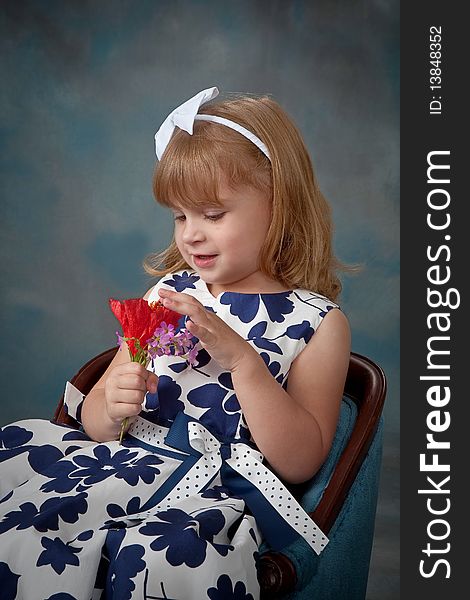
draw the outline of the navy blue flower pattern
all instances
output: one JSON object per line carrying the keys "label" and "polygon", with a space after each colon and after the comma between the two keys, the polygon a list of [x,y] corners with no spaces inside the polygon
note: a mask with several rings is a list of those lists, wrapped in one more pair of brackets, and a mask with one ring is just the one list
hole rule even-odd
{"label": "navy blue flower pattern", "polygon": [[260,296],[257,294],[246,294],[242,296],[240,294],[229,292],[224,292],[220,298],[220,304],[230,306],[230,313],[235,316],[236,316],[244,323],[248,323],[252,321],[256,315],[259,309]]}
{"label": "navy blue flower pattern", "polygon": [[323,309],[319,314],[323,319],[329,311],[335,308],[335,306],[331,305],[327,305],[324,311]]}
{"label": "navy blue flower pattern", "polygon": [[272,294],[242,294],[230,292],[225,292],[220,299],[220,303],[224,305],[229,305],[231,314],[238,317],[244,323],[248,323],[252,321],[258,312],[261,303],[263,304],[271,321],[277,323],[281,323],[285,321],[285,315],[291,314],[294,309],[294,303],[290,299],[291,291]]}
{"label": "navy blue flower pattern", "polygon": [[39,473],[40,473],[52,463],[62,458],[63,454],[54,446],[45,444],[41,448],[37,448],[28,444],[32,437],[32,433],[21,427],[15,425],[11,425],[0,429],[0,463],[24,453],[28,453],[28,460],[32,468]]}
{"label": "navy blue flower pattern", "polygon": [[140,480],[141,480],[147,484],[152,484],[161,470],[156,465],[160,465],[164,462],[162,460],[153,455],[147,455],[134,460],[127,464],[116,474],[116,478],[123,479],[131,486],[137,486]]}
{"label": "navy blue flower pattern", "polygon": [[138,513],[141,508],[141,499],[137,496],[133,496],[128,502],[125,509],[121,506],[117,504],[113,503],[108,504],[106,508],[107,512],[112,518],[113,520],[121,518]]}
{"label": "navy blue flower pattern", "polygon": [[137,451],[131,451],[127,449],[123,449],[113,454],[107,446],[99,445],[92,450],[95,458],[85,455],[81,455],[74,458],[74,461],[80,468],[73,472],[73,477],[82,479],[84,485],[92,485],[112,476],[120,474],[125,480],[125,474],[128,467],[129,461],[137,455]]}
{"label": "navy blue flower pattern", "polygon": [[266,332],[268,324],[267,321],[261,321],[252,327],[248,333],[248,340],[253,341],[254,345],[261,349],[264,349],[278,354],[282,354],[282,350],[280,346],[273,341],[264,337],[263,337]]}
{"label": "navy blue flower pattern", "polygon": [[[163,500],[185,476],[187,455],[181,456],[170,446],[152,448],[131,438],[120,447],[117,442],[95,443],[83,432],[39,421],[25,421],[0,428],[0,484],[3,490],[0,502],[0,578],[5,598],[28,597],[24,590],[35,589],[35,567],[48,574],[38,595],[49,600],[70,600],[87,595],[81,588],[61,589],[59,581],[80,581],[90,576],[87,569],[81,569],[85,556],[93,555],[97,572],[96,581],[88,582],[97,597],[129,599],[133,597],[176,598],[193,596],[215,600],[251,600],[259,594],[255,568],[261,536],[253,517],[243,512],[244,501],[216,478],[208,485],[202,485],[198,495],[182,498],[180,504],[166,506]],[[194,295],[207,309],[216,313],[257,350],[275,381],[285,387],[291,363],[309,341],[326,314],[336,306],[325,298],[304,290],[267,294],[246,294],[226,292],[214,297],[196,272],[184,270],[163,278],[161,284],[177,291]],[[200,349],[196,368],[175,356],[155,360],[154,367],[159,378],[158,393],[149,398],[139,420],[168,427],[182,411],[198,421],[223,442],[251,438],[237,398],[230,373],[223,370],[205,349]],[[27,569],[21,561],[26,547],[31,552]],[[244,552],[243,561],[230,559],[238,552]]]}
{"label": "navy blue flower pattern", "polygon": [[137,451],[131,451],[127,449],[120,450],[112,456],[108,446],[97,446],[93,451],[94,457],[84,455],[74,456],[71,461],[58,461],[47,473],[49,479],[39,488],[44,492],[54,491],[60,493],[68,492],[75,488],[79,490],[84,490],[88,487],[113,476],[126,481],[130,486],[136,486],[140,480],[150,484],[160,472],[158,465],[162,464],[162,460],[153,455],[136,458],[138,455]]}
{"label": "navy blue flower pattern", "polygon": [[64,455],[61,450],[53,445],[45,444],[40,447],[34,447],[29,450],[28,459],[30,466],[38,473],[44,474],[47,473],[48,469],[58,461],[62,459]]}
{"label": "navy blue flower pattern", "polygon": [[232,581],[227,574],[223,574],[218,579],[216,588],[210,588],[207,592],[208,597],[212,600],[253,600],[252,594],[247,592],[244,582],[240,581],[235,582],[237,583],[233,587]]}
{"label": "navy blue flower pattern", "polygon": [[191,367],[188,361],[181,360],[169,365],[169,369],[173,372],[178,374],[189,368],[191,368],[200,373],[204,373],[204,367],[211,361],[211,357],[205,349],[201,348],[198,352],[197,357],[197,361],[198,363],[196,367]]}
{"label": "navy blue flower pattern", "polygon": [[71,476],[77,469],[77,465],[71,461],[67,461],[59,461],[54,465],[51,468],[48,473],[48,481],[47,481],[41,485],[40,490],[44,492],[52,492],[63,493],[68,492],[75,488],[78,484],[77,479],[72,479]]}
{"label": "navy blue flower pattern", "polygon": [[77,430],[72,430],[63,435],[62,440],[63,441],[67,441],[74,440],[79,441],[90,440],[90,439],[83,431]]}
{"label": "navy blue flower pattern", "polygon": [[59,517],[63,522],[72,523],[78,521],[80,514],[85,514],[88,507],[86,499],[87,493],[81,493],[75,496],[55,497],[47,499],[38,510],[33,502],[26,502],[20,505],[19,510],[8,512],[0,523],[0,534],[13,528],[19,530],[33,527],[38,531],[45,532],[49,530],[59,530]]}
{"label": "navy blue flower pattern", "polygon": [[83,549],[81,548],[72,546],[71,544],[65,544],[58,536],[53,539],[42,536],[41,543],[45,550],[40,555],[35,566],[50,565],[59,576],[65,569],[67,565],[79,566],[80,562],[77,554]]}
{"label": "navy blue flower pattern", "polygon": [[214,485],[214,486],[205,490],[200,495],[205,498],[212,498],[218,502],[225,501],[231,498],[235,498],[239,497],[235,495],[229,489],[224,486],[220,485]]}
{"label": "navy blue flower pattern", "polygon": [[290,338],[295,340],[299,340],[303,339],[307,345],[315,331],[313,329],[308,321],[305,320],[301,323],[289,326],[286,330],[286,336]]}
{"label": "navy blue flower pattern", "polygon": [[253,342],[256,347],[275,353],[283,355],[283,351],[278,343],[274,340],[278,340],[286,336],[287,337],[294,340],[303,340],[307,344],[314,332],[308,321],[305,320],[300,323],[287,327],[284,333],[281,334],[272,339],[265,337],[268,326],[268,321],[262,321],[253,326],[248,333],[247,339]]}
{"label": "navy blue flower pattern", "polygon": [[166,549],[166,558],[171,565],[176,566],[184,564],[192,568],[200,566],[205,560],[208,542],[221,554],[225,556],[234,546],[223,544],[217,544],[213,542],[213,536],[220,532],[225,524],[225,519],[221,511],[215,509],[204,511],[193,517],[179,509],[170,509],[159,514],[159,521],[150,522],[139,529],[140,533],[156,538],[149,546],[156,551]]}
{"label": "navy blue flower pattern", "polygon": [[15,425],[11,425],[0,429],[0,449],[9,449],[25,445],[30,441],[33,436],[32,432],[29,431],[24,428]]}
{"label": "navy blue flower pattern", "polygon": [[182,389],[173,378],[165,375],[159,377],[158,387],[159,401],[159,418],[164,422],[173,421],[178,413],[184,410],[184,403],[180,400]]}
{"label": "navy blue flower pattern", "polygon": [[271,361],[269,355],[263,351],[260,355],[265,363],[268,369],[274,378],[282,385],[284,381],[285,376],[281,371],[281,367],[280,363],[275,360]]}
{"label": "navy blue flower pattern", "polygon": [[240,419],[240,406],[237,398],[234,392],[233,384],[230,373],[222,373],[218,378],[218,383],[209,383],[195,389],[188,393],[188,401],[195,406],[208,409],[200,417],[200,421],[211,431],[219,435],[231,437],[235,437]]}
{"label": "navy blue flower pattern", "polygon": [[144,570],[146,563],[142,559],[145,553],[144,547],[135,544],[124,547],[118,555],[116,559],[110,566],[110,572],[114,592],[112,596],[130,600],[135,589],[135,585],[132,580],[138,573]]}
{"label": "navy blue flower pattern", "polygon": [[170,279],[166,279],[162,282],[166,285],[174,288],[178,292],[183,292],[190,289],[196,289],[194,284],[201,278],[198,275],[184,271],[180,274],[174,274]]}
{"label": "navy blue flower pattern", "polygon": [[292,293],[291,291],[282,292],[273,294],[261,294],[260,297],[265,306],[271,321],[277,323],[281,323],[285,321],[285,315],[291,314],[294,310],[294,304],[290,297]]}
{"label": "navy blue flower pattern", "polygon": [[17,595],[17,586],[20,575],[15,573],[11,571],[8,565],[4,562],[0,562],[0,581],[2,585],[2,595],[5,600],[14,600]]}
{"label": "navy blue flower pattern", "polygon": [[125,537],[125,533],[123,529],[115,531],[111,531],[108,537],[106,546],[108,553],[110,562],[107,574],[106,589],[106,598],[118,598],[121,600],[130,600],[133,596],[136,586],[134,578],[146,568],[146,563],[143,559],[146,550],[140,544],[121,545]]}

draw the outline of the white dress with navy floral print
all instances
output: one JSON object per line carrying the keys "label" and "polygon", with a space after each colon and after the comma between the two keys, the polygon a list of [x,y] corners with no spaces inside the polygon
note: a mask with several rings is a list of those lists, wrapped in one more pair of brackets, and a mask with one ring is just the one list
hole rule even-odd
{"label": "white dress with navy floral print", "polygon": [[[42,420],[24,420],[0,429],[0,587],[2,599],[48,600],[133,599],[168,599],[253,600],[260,597],[255,565],[261,540],[278,550],[301,534],[317,553],[328,542],[265,464],[251,439],[233,388],[231,377],[201,348],[196,368],[175,355],[158,358],[149,367],[160,377],[156,395],[147,394],[141,414],[132,425],[122,445],[117,442],[95,443],[85,433]],[[266,294],[221,293],[215,298],[196,272],[183,271],[161,278],[148,301],[158,299],[157,288],[164,287],[192,295],[214,312],[254,346],[279,384],[285,386],[291,364],[320,324],[327,311],[337,306],[324,297],[303,289]],[[79,419],[83,395],[67,381],[65,400],[70,414]]]}

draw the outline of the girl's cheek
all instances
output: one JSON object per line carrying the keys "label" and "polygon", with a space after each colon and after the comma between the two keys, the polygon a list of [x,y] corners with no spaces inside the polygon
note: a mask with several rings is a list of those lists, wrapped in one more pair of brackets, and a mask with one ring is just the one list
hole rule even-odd
{"label": "girl's cheek", "polygon": [[175,242],[177,246],[181,253],[182,251],[182,245],[180,237],[176,231],[175,230],[174,239],[175,237]]}

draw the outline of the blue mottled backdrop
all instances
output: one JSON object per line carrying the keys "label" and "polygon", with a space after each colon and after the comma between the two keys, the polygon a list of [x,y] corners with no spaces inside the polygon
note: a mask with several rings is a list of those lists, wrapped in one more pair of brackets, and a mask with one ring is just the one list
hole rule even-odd
{"label": "blue mottled backdrop", "polygon": [[0,10],[1,78],[1,183],[2,381],[1,424],[26,417],[50,417],[67,380],[89,357],[114,344],[117,323],[107,307],[107,298],[139,296],[151,285],[140,264],[147,253],[165,247],[171,238],[172,219],[152,198],[151,181],[155,160],[153,135],[164,117],[176,105],[204,87],[216,85],[224,92],[269,93],[287,110],[305,136],[321,187],[334,208],[336,252],[342,260],[365,266],[359,275],[345,278],[342,305],[352,324],[354,350],[369,356],[383,366],[390,386],[385,411],[384,461],[368,598],[384,600],[398,598],[399,280],[399,5],[397,0],[330,1],[110,0],[2,1]]}

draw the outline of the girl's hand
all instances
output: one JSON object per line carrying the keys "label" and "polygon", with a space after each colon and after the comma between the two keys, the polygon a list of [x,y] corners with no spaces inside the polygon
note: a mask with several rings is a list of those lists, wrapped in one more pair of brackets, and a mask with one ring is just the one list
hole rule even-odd
{"label": "girl's hand", "polygon": [[183,315],[187,315],[186,328],[199,339],[202,346],[223,369],[233,372],[241,362],[254,352],[258,356],[252,346],[214,313],[205,309],[199,301],[190,295],[161,288],[158,292],[165,306]]}
{"label": "girl's hand", "polygon": [[136,362],[126,362],[126,363],[115,366],[107,378],[105,384],[105,399],[107,412],[111,420],[117,423],[121,423],[124,418],[130,418],[135,417],[141,412],[143,400],[147,391],[154,393],[156,392],[158,383],[158,377],[142,365]]}

